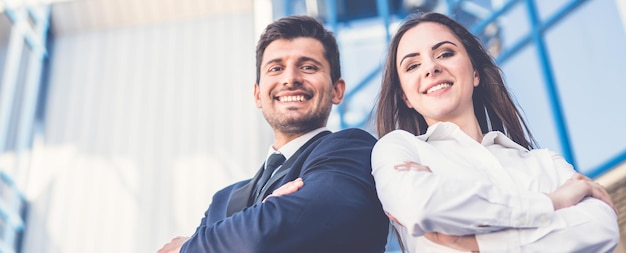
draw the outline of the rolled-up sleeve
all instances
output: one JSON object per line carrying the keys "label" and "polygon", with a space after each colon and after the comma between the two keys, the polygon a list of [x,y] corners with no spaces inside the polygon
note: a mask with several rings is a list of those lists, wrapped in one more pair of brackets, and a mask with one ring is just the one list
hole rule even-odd
{"label": "rolled-up sleeve", "polygon": [[[470,169],[458,164],[447,163],[445,155],[430,149],[429,144],[418,139],[406,131],[397,130],[386,135],[377,142],[372,152],[372,172],[375,179],[378,195],[385,211],[395,217],[407,230],[412,236],[420,236],[427,232],[438,232],[453,235],[462,235],[487,233],[513,227],[520,228],[528,228],[548,225],[554,213],[551,201],[544,193],[524,190],[512,192],[500,188],[478,175],[473,178],[464,178],[450,175]],[[432,172],[424,172],[412,170],[406,171],[397,170],[393,167],[406,161],[410,161],[429,166]],[[426,163],[426,161],[439,161],[436,163]]]}
{"label": "rolled-up sleeve", "polygon": [[[578,252],[582,253],[591,252],[613,252],[619,241],[619,229],[617,221],[617,215],[607,203],[595,198],[588,197],[576,205],[555,211],[548,225],[530,229],[509,229],[492,233],[476,235],[481,252],[542,252],[546,249],[556,253],[561,252],[566,253]],[[557,182],[558,186],[562,184],[575,173],[571,165],[564,160],[562,156],[546,150],[537,150],[537,156],[544,156],[544,161],[551,164],[544,164],[550,167],[554,166],[557,170],[548,169],[548,171]]]}

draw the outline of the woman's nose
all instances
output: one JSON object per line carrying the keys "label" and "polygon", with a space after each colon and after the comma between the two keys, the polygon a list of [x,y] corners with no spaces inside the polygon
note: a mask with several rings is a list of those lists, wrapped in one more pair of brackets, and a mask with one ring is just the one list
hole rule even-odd
{"label": "woman's nose", "polygon": [[441,66],[435,62],[434,61],[430,61],[432,62],[428,63],[425,69],[426,73],[425,76],[428,77],[433,76],[431,75],[437,74],[441,72]]}

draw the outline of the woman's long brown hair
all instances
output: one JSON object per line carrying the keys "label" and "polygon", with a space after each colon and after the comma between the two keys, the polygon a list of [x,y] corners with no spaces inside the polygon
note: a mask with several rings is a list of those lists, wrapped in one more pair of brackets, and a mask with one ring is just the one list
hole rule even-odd
{"label": "woman's long brown hair", "polygon": [[403,92],[401,88],[396,64],[398,46],[401,39],[408,30],[424,22],[433,22],[444,25],[452,31],[465,47],[474,68],[480,76],[480,84],[474,89],[473,98],[474,110],[483,134],[492,131],[500,131],[506,135],[515,142],[528,149],[536,148],[536,143],[525,122],[512,99],[504,83],[500,69],[495,63],[493,59],[485,50],[478,39],[463,26],[447,16],[437,13],[428,13],[424,14],[411,14],[399,28],[390,44],[384,69],[381,90],[379,94],[375,118],[377,132],[379,137],[397,129],[402,129],[417,135],[424,134],[428,126],[423,116],[413,109],[407,107],[402,98]]}

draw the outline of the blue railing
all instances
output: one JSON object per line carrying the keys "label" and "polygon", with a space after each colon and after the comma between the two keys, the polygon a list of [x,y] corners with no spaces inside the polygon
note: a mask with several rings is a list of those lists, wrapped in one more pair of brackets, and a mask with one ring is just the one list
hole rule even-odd
{"label": "blue railing", "polygon": [[17,252],[21,244],[21,239],[24,231],[27,207],[25,198],[20,192],[10,177],[4,173],[0,171],[0,252]]}
{"label": "blue railing", "polygon": [[[2,32],[8,37],[8,43],[1,45],[6,47],[6,57],[4,65],[3,75],[0,75],[1,100],[0,113],[0,154],[12,152],[15,157],[21,157],[22,152],[26,152],[31,149],[32,145],[37,107],[40,103],[39,96],[41,69],[43,62],[47,56],[45,45],[49,24],[50,6],[31,7],[24,5],[18,5],[14,7],[5,6],[4,11],[0,15],[6,15],[9,25],[20,28]],[[12,179],[12,175],[7,173],[17,170],[17,168],[0,168],[0,252],[19,252],[26,219],[27,202],[17,186]]]}
{"label": "blue railing", "polygon": [[[568,127],[565,118],[560,96],[557,86],[544,39],[545,32],[554,26],[586,2],[588,0],[574,0],[564,3],[562,7],[543,20],[540,19],[535,0],[508,0],[496,9],[490,11],[489,16],[481,17],[480,21],[469,28],[475,34],[480,34],[492,23],[510,11],[518,4],[525,4],[530,22],[530,29],[529,33],[511,44],[508,48],[503,48],[496,58],[497,63],[501,64],[507,61],[531,43],[535,46],[544,83],[550,106],[552,118],[554,119],[559,142],[565,159],[577,168],[577,160],[574,154]],[[352,89],[346,92],[343,103],[337,109],[341,128],[356,127],[364,127],[369,121],[371,115],[364,115],[361,120],[352,120],[350,124],[346,119],[351,102],[359,93],[364,91],[381,72],[383,66],[377,66],[365,74]],[[390,9],[389,0],[376,0],[378,19],[384,24],[387,43],[391,35],[389,31],[390,20],[393,16]],[[586,172],[587,176],[595,177],[607,171],[626,160],[626,151],[610,159],[603,164]],[[338,23],[336,4],[336,0],[325,0],[326,18],[325,22],[333,31],[337,31]],[[446,0],[448,14],[454,18],[454,12],[462,8],[465,0]],[[296,0],[285,0],[286,8],[289,12],[289,5]]]}

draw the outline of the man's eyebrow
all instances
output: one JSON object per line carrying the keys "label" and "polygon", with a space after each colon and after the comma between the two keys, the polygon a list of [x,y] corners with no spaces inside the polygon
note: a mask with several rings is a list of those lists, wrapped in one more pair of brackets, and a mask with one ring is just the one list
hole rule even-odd
{"label": "man's eyebrow", "polygon": [[303,56],[298,59],[298,63],[300,63],[308,61],[314,62],[317,65],[321,65],[323,64],[319,61],[315,59],[310,57]]}
{"label": "man's eyebrow", "polygon": [[[317,65],[321,65],[323,64],[319,61],[313,58],[305,56],[301,56],[303,57],[298,58],[298,62],[300,65],[300,63],[309,61],[314,63]],[[275,58],[268,61],[264,64],[263,65],[264,67],[271,64],[276,63],[282,62],[284,60],[281,58]]]}
{"label": "man's eyebrow", "polygon": [[280,58],[275,58],[273,59],[272,59],[268,61],[264,64],[263,63],[263,67],[267,67],[266,66],[271,64],[273,63],[282,62],[282,59]]}
{"label": "man's eyebrow", "polygon": [[[431,50],[435,50],[445,44],[451,44],[455,46],[457,46],[456,44],[450,41],[443,41],[441,42],[440,42],[431,47]],[[401,65],[403,61],[407,58],[418,56],[421,54],[416,52],[414,53],[410,53],[404,56],[401,60],[399,65]]]}

